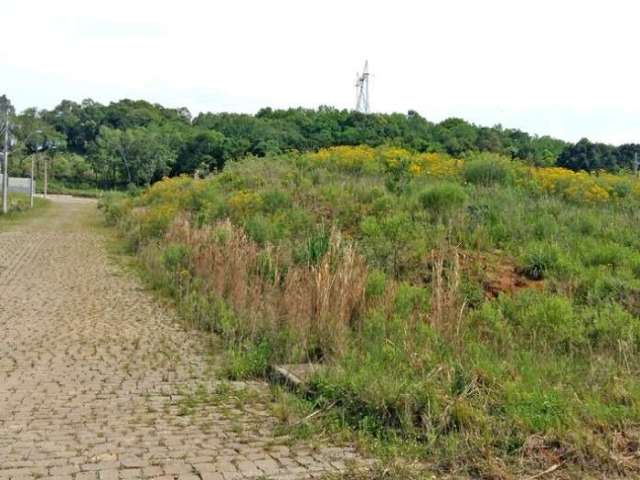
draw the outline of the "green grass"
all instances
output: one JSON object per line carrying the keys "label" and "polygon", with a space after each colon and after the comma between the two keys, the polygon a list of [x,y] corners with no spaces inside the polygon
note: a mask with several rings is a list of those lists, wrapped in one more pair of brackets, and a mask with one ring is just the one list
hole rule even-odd
{"label": "green grass", "polygon": [[412,176],[407,172],[380,168],[352,169],[347,156],[342,163],[320,163],[311,155],[292,155],[230,163],[223,173],[204,181],[184,178],[162,181],[140,196],[112,195],[101,202],[107,220],[119,228],[130,249],[137,253],[149,282],[174,299],[181,313],[196,325],[220,335],[228,351],[225,372],[232,378],[263,376],[269,363],[319,361],[326,367],[311,380],[310,392],[297,407],[299,412],[328,409],[319,421],[295,425],[295,435],[349,434],[385,458],[419,462],[440,473],[502,479],[543,471],[556,462],[568,473],[584,469],[588,475],[638,474],[640,467],[635,460],[619,461],[639,441],[640,407],[640,238],[637,234],[637,201],[593,203],[543,194],[518,178],[517,170],[509,161],[485,156],[470,159],[458,173],[442,177]]}
{"label": "green grass", "polygon": [[50,205],[48,201],[38,197],[34,198],[34,208],[30,209],[30,201],[28,195],[10,193],[9,196],[9,211],[6,215],[0,214],[0,230],[3,230],[33,217],[43,214]]}
{"label": "green grass", "polygon": [[[104,194],[103,190],[94,187],[90,185],[68,185],[52,179],[48,182],[47,189],[48,194],[55,194],[70,195],[89,198],[99,198]],[[37,192],[43,192],[44,185],[42,179],[36,179],[36,186]]]}

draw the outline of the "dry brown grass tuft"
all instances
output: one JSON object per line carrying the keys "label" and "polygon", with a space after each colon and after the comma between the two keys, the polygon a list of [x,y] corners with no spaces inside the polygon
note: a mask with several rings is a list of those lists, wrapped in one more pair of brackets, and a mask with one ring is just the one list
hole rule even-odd
{"label": "dry brown grass tuft", "polygon": [[432,326],[442,332],[459,332],[464,310],[466,306],[460,295],[460,255],[456,247],[432,251],[430,256],[431,272],[431,304],[430,321]]}
{"label": "dry brown grass tuft", "polygon": [[337,353],[343,349],[349,330],[357,327],[364,305],[364,293],[367,275],[367,268],[364,260],[355,250],[352,244],[345,241],[337,231],[332,232],[327,251],[316,265],[294,265],[284,252],[272,246],[260,247],[248,238],[242,229],[235,226],[228,220],[200,228],[194,227],[187,217],[181,217],[173,223],[167,234],[166,241],[188,246],[191,253],[190,266],[195,276],[203,281],[204,292],[224,299],[244,322],[243,327],[250,336],[259,332],[286,330],[294,335],[298,345],[306,352],[314,352],[318,356]]}

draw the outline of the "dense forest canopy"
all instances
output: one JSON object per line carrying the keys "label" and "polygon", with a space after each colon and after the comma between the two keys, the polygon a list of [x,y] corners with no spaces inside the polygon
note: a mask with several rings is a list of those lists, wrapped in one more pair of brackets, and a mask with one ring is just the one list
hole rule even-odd
{"label": "dense forest canopy", "polygon": [[503,154],[532,165],[547,166],[555,164],[576,170],[608,170],[633,169],[639,145],[610,146],[582,140],[575,145],[547,136],[532,135],[517,129],[478,126],[459,118],[450,118],[438,123],[430,122],[416,112],[385,114],[367,114],[325,106],[315,109],[293,108],[285,110],[261,109],[256,115],[239,113],[202,113],[193,118],[186,108],[173,109],[141,100],[123,100],[104,105],[87,98],[80,103],[64,100],[52,110],[27,109],[20,113],[15,112],[7,98],[3,96],[0,108],[9,108],[14,118],[13,132],[18,141],[10,171],[16,175],[25,174],[30,164],[27,157],[44,148],[55,159],[52,163],[53,174],[68,185],[81,185],[107,188],[149,184],[165,176],[198,172],[202,174],[221,169],[226,161],[252,155],[259,157],[291,151],[313,151],[324,147],[340,145],[395,145],[419,152],[443,152],[461,158],[473,152],[490,152]]}

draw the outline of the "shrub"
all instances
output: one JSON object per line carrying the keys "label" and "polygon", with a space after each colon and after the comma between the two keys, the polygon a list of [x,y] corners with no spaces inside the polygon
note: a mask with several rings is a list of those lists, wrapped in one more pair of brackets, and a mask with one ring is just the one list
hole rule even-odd
{"label": "shrub", "polygon": [[544,213],[540,215],[536,215],[532,222],[533,234],[537,240],[550,240],[556,237],[559,229],[557,220],[550,214]]}
{"label": "shrub", "polygon": [[591,319],[591,324],[588,332],[592,346],[601,350],[619,351],[620,353],[633,354],[637,352],[640,345],[640,321],[637,317],[632,315],[617,304],[613,302],[608,302],[599,305],[597,309],[587,309],[586,313]]}
{"label": "shrub", "polygon": [[365,289],[365,295],[369,298],[375,298],[380,297],[384,294],[386,285],[386,277],[385,273],[379,270],[373,270],[369,272]]}
{"label": "shrub", "polygon": [[509,160],[497,155],[489,154],[479,154],[474,157],[464,165],[462,173],[465,180],[469,183],[484,186],[491,186],[496,184],[503,185],[510,183],[513,179],[513,173],[511,164]]}
{"label": "shrub", "polygon": [[394,203],[394,199],[389,195],[385,194],[372,201],[371,206],[371,213],[377,216],[384,215],[388,214],[393,209]]}
{"label": "shrub", "polygon": [[629,283],[630,279],[626,278],[620,274],[613,274],[609,271],[598,268],[588,268],[580,272],[575,288],[574,296],[577,302],[590,305],[596,305],[613,301],[616,302],[624,302],[630,289]]}
{"label": "shrub", "polygon": [[262,206],[263,198],[255,192],[249,191],[236,191],[227,199],[227,205],[232,216],[239,219],[254,211],[259,210]]}
{"label": "shrub", "polygon": [[632,186],[630,182],[621,180],[616,182],[612,184],[612,191],[616,198],[626,198],[630,196],[632,192]]}
{"label": "shrub", "polygon": [[263,209],[267,212],[272,213],[280,209],[285,209],[290,205],[291,201],[290,196],[286,192],[279,190],[270,190],[261,194],[262,201],[262,205]]}
{"label": "shrub", "polygon": [[609,266],[615,268],[619,267],[631,261],[634,256],[632,252],[624,246],[614,243],[603,243],[594,241],[584,245],[583,250],[583,262],[588,266]]}
{"label": "shrub", "polygon": [[387,161],[385,165],[386,170],[385,185],[390,192],[400,195],[407,192],[411,179],[412,175],[409,169],[409,159],[406,157],[400,157],[391,161]]}
{"label": "shrub", "polygon": [[244,228],[249,238],[263,246],[268,243],[275,244],[285,236],[286,227],[275,215],[268,217],[261,213],[257,213],[247,218],[244,222]]}
{"label": "shrub", "polygon": [[404,212],[383,217],[379,220],[374,217],[365,217],[360,224],[360,230],[362,234],[362,246],[369,261],[391,272],[397,277],[406,266],[408,253],[412,245],[411,241],[416,235],[416,226]]}
{"label": "shrub", "polygon": [[563,296],[547,294],[534,291],[523,291],[512,298],[505,298],[499,306],[503,311],[507,319],[513,323],[519,333],[518,338],[527,343],[533,342],[536,348],[545,350],[550,347],[561,352],[573,350],[585,343],[586,325],[584,320],[575,309],[569,298]]}
{"label": "shrub", "polygon": [[117,224],[119,220],[125,217],[131,207],[131,202],[126,194],[118,192],[108,192],[102,196],[98,203],[98,207],[103,213],[106,223],[112,226]]}
{"label": "shrub", "polygon": [[559,265],[559,255],[555,247],[551,245],[543,243],[536,243],[528,246],[521,256],[519,262],[518,271],[531,280],[540,280],[545,278],[550,271]]}
{"label": "shrub", "polygon": [[166,247],[162,253],[162,261],[165,267],[170,271],[174,272],[187,267],[190,253],[190,250],[188,246],[183,244],[171,244]]}
{"label": "shrub", "polygon": [[419,194],[419,202],[424,209],[436,216],[440,217],[450,213],[462,207],[466,201],[467,196],[463,188],[457,184],[449,183],[444,183],[428,187]]}
{"label": "shrub", "polygon": [[421,311],[426,312],[428,304],[428,298],[426,290],[424,288],[418,287],[405,283],[401,283],[398,287],[394,300],[394,310],[396,314],[403,318],[407,318]]}
{"label": "shrub", "polygon": [[[178,212],[177,206],[169,203],[162,203],[164,204],[151,205],[147,207],[137,207],[132,209],[130,219],[133,219],[133,224],[139,227],[138,237],[136,241],[144,242],[153,239],[159,239],[165,234],[174,220]],[[133,229],[125,234],[129,236],[137,232]]]}
{"label": "shrub", "polygon": [[640,255],[634,255],[630,260],[629,265],[630,263],[630,268],[633,275],[636,279],[640,279]]}
{"label": "shrub", "polygon": [[578,233],[585,236],[591,236],[596,234],[600,228],[599,218],[592,213],[585,212],[575,218],[573,224]]}

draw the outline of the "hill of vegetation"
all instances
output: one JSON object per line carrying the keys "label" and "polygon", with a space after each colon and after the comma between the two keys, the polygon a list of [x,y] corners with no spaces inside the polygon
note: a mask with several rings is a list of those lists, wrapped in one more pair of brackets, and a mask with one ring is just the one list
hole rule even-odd
{"label": "hill of vegetation", "polygon": [[[306,153],[285,153],[227,163],[222,171],[203,180],[184,176],[159,181],[138,196],[112,195],[101,204],[107,219],[118,227],[145,265],[148,278],[158,287],[174,296],[182,313],[196,324],[222,335],[228,348],[228,375],[234,379],[264,375],[269,364],[312,361],[325,366],[312,380],[313,401],[320,408],[332,405],[336,422],[392,445],[402,445],[393,455],[414,456],[443,472],[489,478],[508,478],[557,466],[571,476],[639,474],[637,452],[640,415],[640,238],[637,234],[640,181],[633,175],[578,172],[558,167],[536,167],[493,153],[468,153],[463,160],[438,152],[416,153],[397,147],[361,146],[334,147]],[[277,120],[275,112],[262,115]]]}
{"label": "hill of vegetation", "polygon": [[[438,123],[430,122],[414,111],[403,114],[366,114],[333,108],[273,110],[267,107],[254,115],[227,113],[204,113],[193,118],[187,109],[173,109],[142,101],[122,100],[106,106],[88,99],[78,103],[65,100],[51,110],[28,109],[13,116],[18,146],[12,157],[11,172],[16,175],[27,175],[31,164],[31,155],[45,144],[57,146],[42,154],[51,157],[52,188],[62,192],[67,188],[90,190],[144,186],[167,176],[197,172],[204,174],[222,169],[226,162],[250,155],[261,157],[294,151],[305,152],[341,145],[396,146],[420,153],[444,153],[460,158],[479,152],[497,153],[521,161],[527,165],[548,166],[556,165],[576,170],[583,169],[587,171],[633,169],[635,156],[640,150],[638,145],[611,146],[592,143],[585,139],[574,145],[548,136],[537,136],[515,129],[477,126],[458,118],[450,118]],[[11,107],[6,97],[0,97],[0,110]]]}

